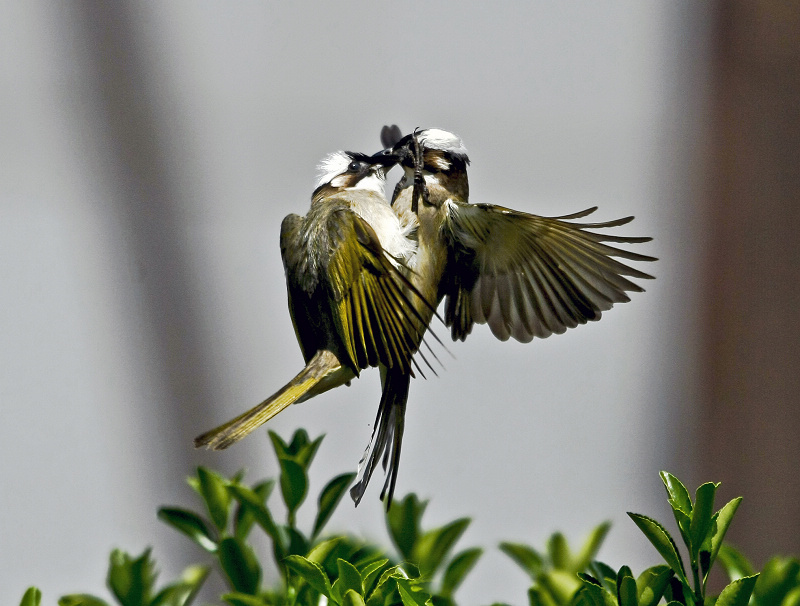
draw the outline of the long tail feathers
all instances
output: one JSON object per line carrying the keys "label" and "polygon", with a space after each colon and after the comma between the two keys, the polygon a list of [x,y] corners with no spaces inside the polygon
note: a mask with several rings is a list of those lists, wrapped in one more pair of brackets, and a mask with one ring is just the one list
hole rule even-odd
{"label": "long tail feathers", "polygon": [[244,437],[292,404],[317,394],[308,394],[325,378],[342,369],[335,357],[330,352],[322,351],[317,353],[302,371],[280,390],[256,406],[222,425],[195,438],[194,443],[196,448],[205,447],[215,450],[223,450]]}
{"label": "long tail feathers", "polygon": [[389,369],[386,373],[382,395],[375,424],[370,442],[359,464],[359,479],[350,490],[351,497],[357,506],[362,498],[376,466],[380,460],[387,476],[380,497],[382,501],[386,496],[386,509],[390,508],[395,488],[399,464],[404,427],[404,418],[411,376],[409,374]]}

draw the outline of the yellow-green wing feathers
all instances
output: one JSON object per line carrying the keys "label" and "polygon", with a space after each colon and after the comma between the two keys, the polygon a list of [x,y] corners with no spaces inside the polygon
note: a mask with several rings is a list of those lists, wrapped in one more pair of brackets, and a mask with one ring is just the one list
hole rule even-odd
{"label": "yellow-green wing feathers", "polygon": [[626,292],[644,290],[625,276],[646,279],[653,277],[617,260],[652,261],[651,257],[611,246],[607,242],[626,244],[646,242],[649,238],[606,235],[587,230],[616,227],[628,223],[632,217],[601,223],[579,223],[572,221],[591,213],[596,209],[557,218],[541,217],[490,205],[453,205],[446,228],[454,252],[449,271],[452,277],[447,289],[446,320],[454,339],[465,339],[474,323],[488,323],[493,333],[502,341],[512,337],[523,342],[545,337],[599,318],[612,304],[629,300]]}

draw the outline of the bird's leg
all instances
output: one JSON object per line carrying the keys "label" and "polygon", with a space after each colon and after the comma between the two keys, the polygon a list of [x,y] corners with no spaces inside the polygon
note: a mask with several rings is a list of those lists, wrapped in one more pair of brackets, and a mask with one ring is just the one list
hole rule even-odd
{"label": "bird's leg", "polygon": [[424,163],[423,154],[423,149],[418,139],[417,130],[415,130],[412,137],[413,145],[414,175],[414,188],[412,194],[412,203],[411,208],[413,212],[418,214],[418,204],[420,197],[425,205],[430,205],[429,194],[422,172]]}

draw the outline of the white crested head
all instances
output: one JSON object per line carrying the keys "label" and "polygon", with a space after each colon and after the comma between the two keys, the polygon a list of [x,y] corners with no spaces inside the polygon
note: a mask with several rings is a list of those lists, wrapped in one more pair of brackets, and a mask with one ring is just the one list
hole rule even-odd
{"label": "white crested head", "polygon": [[420,131],[419,140],[425,148],[436,149],[453,154],[453,155],[467,157],[467,151],[460,137],[450,132],[440,129],[433,128]]}
{"label": "white crested head", "polygon": [[316,187],[319,187],[330,182],[336,177],[346,172],[351,161],[350,155],[343,151],[337,151],[330,154],[323,159],[317,167],[318,173]]}

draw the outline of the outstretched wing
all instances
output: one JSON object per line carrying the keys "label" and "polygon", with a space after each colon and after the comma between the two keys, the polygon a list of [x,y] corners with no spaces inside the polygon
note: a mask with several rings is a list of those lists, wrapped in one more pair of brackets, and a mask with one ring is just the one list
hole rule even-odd
{"label": "outstretched wing", "polygon": [[635,244],[652,240],[647,238],[606,235],[589,230],[611,228],[629,223],[633,216],[601,223],[579,223],[574,221],[595,211],[596,207],[572,215],[550,218],[537,216],[491,205],[451,203],[446,228],[453,255],[446,292],[445,322],[451,329],[453,339],[465,339],[475,323],[488,323],[494,335],[502,341],[512,337],[521,342],[529,342],[535,337],[543,338],[601,317],[601,312],[610,309],[614,303],[629,301],[628,292],[644,290],[624,276],[646,279],[654,277],[616,260],[652,261],[656,258],[620,249],[607,243]]}

